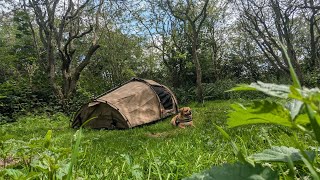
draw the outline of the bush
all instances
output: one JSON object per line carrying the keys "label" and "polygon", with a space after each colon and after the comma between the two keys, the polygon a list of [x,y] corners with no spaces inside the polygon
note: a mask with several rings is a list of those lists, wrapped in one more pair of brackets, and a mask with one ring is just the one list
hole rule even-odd
{"label": "bush", "polygon": [[[230,79],[226,79],[224,80],[219,80],[214,83],[203,83],[204,100],[219,100],[240,99],[238,98],[247,99],[254,99],[267,98],[265,97],[267,96],[262,93],[258,92],[225,92],[227,91],[234,87],[239,83],[235,81]],[[180,104],[186,104],[191,102],[192,101],[196,101],[196,88],[197,87],[193,86],[192,87],[172,88],[172,89],[176,96]]]}
{"label": "bush", "polygon": [[17,81],[10,80],[0,84],[0,123],[6,122],[10,122],[14,121],[16,115],[23,115],[28,112],[35,113],[50,112],[54,112],[58,111],[62,108],[57,105],[57,101],[52,93],[51,89],[47,88],[44,89],[31,87],[27,82],[26,84],[23,80]]}
{"label": "bush", "polygon": [[237,99],[241,98],[242,99],[255,99],[266,98],[267,96],[262,93],[258,92],[253,92],[255,91],[249,92],[226,92],[238,84],[240,83],[238,82],[230,79],[227,79],[223,80],[219,80],[214,83],[210,83],[206,84],[203,85],[204,89],[204,99],[207,100],[222,100]]}
{"label": "bush", "polygon": [[319,87],[320,85],[320,70],[316,70],[314,71],[313,71],[309,73],[305,73],[304,76],[304,80],[305,86],[310,87]]}

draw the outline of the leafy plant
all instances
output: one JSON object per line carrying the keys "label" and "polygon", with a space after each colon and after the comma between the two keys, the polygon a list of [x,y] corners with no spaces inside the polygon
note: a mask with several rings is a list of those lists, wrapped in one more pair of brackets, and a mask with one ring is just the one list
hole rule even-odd
{"label": "leafy plant", "polygon": [[[81,128],[75,135],[76,143],[74,147],[70,158],[70,148],[64,148],[52,146],[52,130],[48,131],[44,138],[36,138],[32,139],[28,142],[17,140],[10,139],[1,143],[1,157],[4,161],[9,157],[13,159],[13,163],[9,164],[5,169],[0,169],[0,176],[5,178],[16,179],[71,179],[72,175],[72,169],[74,169],[74,165],[76,164],[77,158],[80,151],[79,148],[81,136]],[[16,168],[20,166],[23,168]]]}
{"label": "leafy plant", "polygon": [[[297,134],[295,130],[298,129],[314,138],[320,146],[320,128],[319,124],[320,120],[320,90],[317,88],[310,89],[302,88],[290,60],[289,56],[285,52],[285,57],[288,62],[293,85],[281,85],[259,82],[248,85],[242,84],[230,90],[233,91],[259,91],[271,96],[287,100],[288,104],[283,104],[266,100],[260,101],[255,101],[250,105],[234,104],[231,106],[233,110],[229,112],[228,127],[235,127],[256,124],[274,124],[292,128],[294,137],[293,141],[295,142],[297,148],[280,146],[282,147],[271,146],[271,149],[264,149],[261,153],[257,153],[247,157],[245,151],[238,147],[226,132],[221,128],[216,126],[222,134],[232,145],[235,154],[247,167],[236,165],[225,164],[222,168],[214,167],[210,170],[197,174],[191,177],[200,177],[203,179],[225,179],[232,178],[226,173],[230,171],[242,173],[249,173],[245,178],[256,179],[267,179],[272,176],[260,177],[256,176],[255,172],[249,172],[250,169],[258,170],[261,166],[260,162],[280,162],[287,163],[290,170],[289,177],[296,178],[295,168],[294,167],[297,163],[302,162],[309,171],[308,175],[315,179],[320,179],[319,171],[317,172],[317,162],[315,162],[315,152],[311,151],[306,151],[300,144]],[[232,179],[241,179],[240,176],[233,176]],[[283,51],[287,52],[285,47],[282,46]],[[287,175],[282,173],[283,177],[286,179]],[[311,125],[311,130],[306,126]]]}
{"label": "leafy plant", "polygon": [[[254,154],[249,157],[250,158],[257,162],[285,162],[287,163],[291,161],[296,162],[302,162],[302,158],[303,156],[300,151],[301,150],[292,147],[278,146],[272,146],[271,149],[266,149],[259,153]],[[308,158],[312,161],[314,160],[316,155],[314,151],[306,151],[305,153],[307,154]]]}
{"label": "leafy plant", "polygon": [[201,179],[206,180],[211,180],[218,179],[225,180],[246,179],[254,179],[258,180],[261,179],[268,180],[272,180],[277,179],[277,172],[272,170],[270,167],[263,167],[262,165],[252,166],[250,164],[238,163],[240,162],[233,164],[224,164],[221,166],[216,166],[208,170],[201,173],[195,174],[188,178],[184,178],[184,180],[197,180]]}

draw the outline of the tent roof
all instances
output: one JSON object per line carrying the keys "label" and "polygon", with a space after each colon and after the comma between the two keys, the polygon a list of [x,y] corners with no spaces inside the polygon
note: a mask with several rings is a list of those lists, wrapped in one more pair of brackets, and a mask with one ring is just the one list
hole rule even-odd
{"label": "tent roof", "polygon": [[[86,115],[85,119],[89,119],[90,114],[94,114],[95,116],[99,116],[101,122],[107,119],[112,119],[113,114],[119,114],[123,117],[123,121],[127,122],[129,128],[144,124],[167,117],[169,115],[177,113],[178,109],[177,105],[177,101],[173,93],[166,87],[152,80],[147,80],[134,78],[129,81],[118,87],[112,89],[94,99],[88,105],[83,107],[75,117],[74,121],[78,118],[85,118],[81,117],[81,113]],[[159,92],[167,96],[167,99],[171,100],[172,105],[169,109],[164,107],[161,100],[159,96]],[[113,109],[118,112],[110,113],[110,107],[108,112],[102,108],[97,106],[102,103],[109,105]],[[93,121],[89,123],[93,126],[95,126]],[[92,108],[96,106],[95,110]],[[83,111],[89,111],[83,113]],[[100,118],[104,117],[104,119]]]}

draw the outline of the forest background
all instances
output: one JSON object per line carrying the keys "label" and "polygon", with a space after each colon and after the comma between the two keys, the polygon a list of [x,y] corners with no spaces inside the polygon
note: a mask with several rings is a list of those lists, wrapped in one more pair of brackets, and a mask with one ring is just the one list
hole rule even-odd
{"label": "forest background", "polygon": [[0,122],[10,122],[20,115],[28,113],[47,113],[62,112],[71,115],[84,103],[90,99],[134,77],[153,79],[170,87],[176,94],[180,103],[184,104],[193,101],[202,102],[208,100],[260,97],[258,93],[224,93],[237,84],[259,81],[282,84],[290,84],[289,66],[285,56],[286,52],[290,58],[302,85],[308,87],[317,87],[320,83],[320,42],[320,25],[319,18],[320,2],[312,0],[232,0],[171,1],[161,0],[80,0],[76,1],[66,0],[39,1],[35,0],[5,0],[0,2]]}

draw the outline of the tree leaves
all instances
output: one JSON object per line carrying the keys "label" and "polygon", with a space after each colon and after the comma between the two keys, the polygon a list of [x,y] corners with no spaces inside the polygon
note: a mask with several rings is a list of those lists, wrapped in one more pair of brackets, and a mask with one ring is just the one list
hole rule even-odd
{"label": "tree leaves", "polygon": [[207,180],[241,180],[245,179],[260,180],[262,179],[267,180],[273,180],[278,179],[278,173],[270,168],[268,167],[264,167],[260,165],[253,166],[249,164],[236,163],[234,164],[225,164],[221,166],[217,166],[213,167],[210,169],[200,173],[194,174],[190,177],[186,178],[183,179],[186,180],[196,180],[200,179]]}

